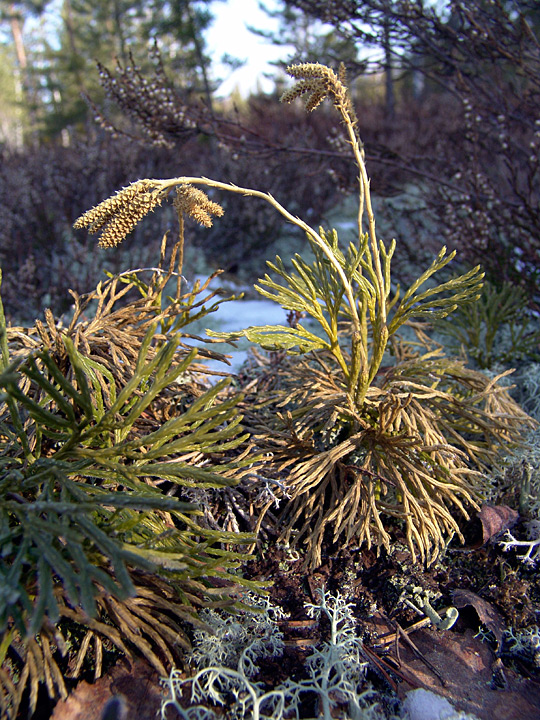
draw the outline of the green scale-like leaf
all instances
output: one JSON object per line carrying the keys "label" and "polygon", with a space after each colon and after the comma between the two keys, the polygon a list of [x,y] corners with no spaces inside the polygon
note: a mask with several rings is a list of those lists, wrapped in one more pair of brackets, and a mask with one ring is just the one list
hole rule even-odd
{"label": "green scale-like leaf", "polygon": [[294,328],[280,325],[253,326],[237,332],[218,332],[207,330],[209,336],[222,339],[229,342],[234,342],[243,337],[255,343],[268,350],[287,350],[291,352],[305,353],[311,350],[329,348],[328,343],[299,325]]}
{"label": "green scale-like leaf", "polygon": [[[275,262],[267,262],[269,268],[282,278],[283,282],[273,279],[268,273],[255,287],[262,296],[281,305],[284,309],[308,315],[321,327],[320,336],[308,330],[301,324],[291,327],[279,325],[250,327],[238,332],[220,332],[206,331],[209,336],[233,342],[243,337],[269,350],[285,350],[291,353],[305,353],[315,350],[332,350],[338,346],[338,326],[340,321],[350,319],[350,310],[344,300],[344,287],[335,269],[319,246],[307,236],[316,259],[310,265],[298,254],[291,260],[295,272],[288,272],[280,257],[276,256]],[[335,230],[327,234],[320,228],[321,239],[332,251],[349,279],[355,279],[362,290],[373,299],[375,291],[369,281],[357,271],[364,259],[367,242],[365,237],[359,250],[351,243],[345,256],[338,247],[338,238]],[[366,262],[367,269],[372,274],[370,267]]]}
{"label": "green scale-like leaf", "polygon": [[431,265],[410,287],[406,292],[396,308],[389,326],[389,334],[395,332],[400,326],[414,318],[428,318],[432,320],[445,317],[466,301],[478,299],[482,286],[483,274],[478,266],[460,276],[420,292],[419,289],[437,272],[446,266],[455,257],[455,251],[446,256],[446,247],[443,247]]}

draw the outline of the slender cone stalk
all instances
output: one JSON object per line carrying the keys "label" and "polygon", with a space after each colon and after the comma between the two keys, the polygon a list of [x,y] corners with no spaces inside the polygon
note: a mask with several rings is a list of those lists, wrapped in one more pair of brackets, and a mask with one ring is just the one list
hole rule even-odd
{"label": "slender cone stalk", "polygon": [[353,293],[353,289],[342,268],[331,251],[318,233],[301,219],[293,215],[285,208],[269,193],[239,186],[229,183],[225,183],[202,177],[179,177],[164,181],[155,181],[162,183],[162,189],[165,194],[177,186],[185,184],[206,186],[248,196],[260,198],[272,205],[278,212],[290,222],[300,228],[312,238],[325,254],[342,281],[353,319],[353,324],[356,330],[360,330],[360,322]]}

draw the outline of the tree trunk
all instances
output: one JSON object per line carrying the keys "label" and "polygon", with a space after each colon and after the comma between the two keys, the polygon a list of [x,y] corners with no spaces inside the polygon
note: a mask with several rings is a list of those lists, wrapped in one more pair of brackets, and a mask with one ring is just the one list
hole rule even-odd
{"label": "tree trunk", "polygon": [[[23,38],[22,26],[20,14],[17,10],[14,3],[9,4],[9,21],[15,49],[17,61],[17,76],[15,80],[16,93],[21,104],[27,109],[32,131],[35,132],[36,124],[35,96],[31,89],[31,84],[28,72],[28,60]],[[21,147],[24,145],[24,134],[22,124],[17,128],[16,137],[16,144]]]}
{"label": "tree trunk", "polygon": [[383,40],[384,62],[385,84],[385,111],[387,120],[393,120],[395,116],[395,98],[393,72],[392,62],[391,43],[390,21],[385,17],[383,24]]}
{"label": "tree trunk", "polygon": [[196,27],[196,22],[193,14],[193,10],[190,1],[187,4],[187,9],[193,32],[193,40],[198,61],[202,76],[205,97],[207,105],[210,111],[213,112],[213,104],[212,93],[208,76],[208,72],[207,63],[204,57],[203,49],[200,37]]}

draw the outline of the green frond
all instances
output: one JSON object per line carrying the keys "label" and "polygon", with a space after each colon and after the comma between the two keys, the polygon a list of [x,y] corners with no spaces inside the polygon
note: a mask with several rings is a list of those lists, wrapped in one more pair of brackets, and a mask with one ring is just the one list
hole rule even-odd
{"label": "green frond", "polygon": [[207,330],[207,334],[211,337],[218,338],[228,342],[235,342],[243,337],[267,350],[286,350],[293,354],[303,354],[312,350],[329,348],[328,343],[299,325],[294,328],[280,325],[267,325],[247,328],[236,332],[218,332]]}
{"label": "green frond", "polygon": [[[159,672],[178,661],[181,650],[189,646],[187,635],[173,619],[198,624],[196,606],[233,604],[229,591],[241,582],[255,590],[259,584],[240,580],[234,570],[246,555],[229,548],[253,543],[253,535],[206,528],[199,505],[181,498],[182,488],[217,488],[235,485],[234,475],[258,460],[240,451],[247,438],[237,406],[243,397],[231,391],[227,379],[189,395],[190,384],[178,385],[177,380],[190,375],[198,357],[196,349],[184,350],[176,332],[164,337],[159,332],[159,321],[152,321],[147,303],[154,303],[154,317],[162,312],[150,291],[142,303],[119,311],[123,323],[130,312],[136,333],[117,368],[105,355],[94,351],[85,326],[75,325],[58,333],[54,323],[42,328],[41,337],[47,342],[49,333],[57,333],[53,340],[17,353],[0,374],[0,427],[7,428],[0,441],[0,632],[3,657],[14,642],[20,662],[0,674],[0,691],[8,716],[15,712],[26,686],[30,687],[30,705],[37,700],[37,688],[49,672],[60,684],[46,685],[53,698],[61,689],[62,674],[52,655],[49,629],[68,621],[78,623],[97,648],[105,638],[123,652],[144,651]],[[179,391],[183,392],[182,409],[171,415],[167,406]],[[96,328],[98,344],[113,328],[101,331],[99,315],[88,324]],[[80,672],[88,646],[86,641],[75,664]],[[141,611],[141,597],[154,597],[154,604]],[[108,304],[109,323],[114,316],[114,302]],[[142,327],[137,321],[137,312],[146,317]],[[199,303],[192,295],[186,301],[193,307]],[[106,292],[114,292],[116,278]],[[40,667],[32,663],[39,654]]]}
{"label": "green frond", "polygon": [[428,269],[410,286],[396,306],[389,324],[389,334],[393,334],[403,324],[415,318],[436,319],[445,317],[466,301],[477,300],[480,296],[484,275],[478,266],[462,275],[458,276],[420,292],[420,288],[437,272],[446,266],[455,257],[455,251],[446,256],[446,248],[443,247]]}
{"label": "green frond", "polygon": [[490,368],[497,363],[515,363],[525,358],[537,360],[540,356],[540,331],[536,328],[528,307],[528,298],[523,288],[506,283],[499,288],[487,282],[477,302],[463,303],[453,315],[452,322],[440,321],[435,327],[449,339],[450,349],[456,352],[465,352],[482,368]]}

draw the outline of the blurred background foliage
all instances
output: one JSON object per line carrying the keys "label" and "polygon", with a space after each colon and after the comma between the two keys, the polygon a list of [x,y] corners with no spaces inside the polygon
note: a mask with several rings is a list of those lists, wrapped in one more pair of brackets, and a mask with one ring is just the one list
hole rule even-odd
{"label": "blurred background foliage", "polygon": [[[356,189],[355,170],[326,110],[306,117],[300,107],[281,108],[275,100],[285,86],[284,66],[291,61],[345,62],[366,148],[383,239],[399,238],[397,264],[404,281],[414,272],[414,265],[446,243],[466,265],[481,262],[495,288],[505,281],[524,290],[527,313],[536,311],[540,228],[539,198],[540,88],[540,10],[536,1],[489,0],[422,2],[415,0],[335,0],[280,0],[265,9],[277,30],[252,30],[283,49],[283,62],[276,63],[270,91],[221,98],[207,35],[219,0],[177,0],[167,3],[82,0],[0,1],[0,263],[4,271],[3,294],[8,319],[30,322],[48,306],[59,314],[67,310],[67,289],[85,292],[100,278],[103,258],[88,247],[88,239],[70,227],[80,213],[138,177],[165,177],[182,172],[221,178],[266,190],[316,227]],[[302,251],[304,239],[284,230],[269,208],[232,197],[226,199],[225,216],[210,232],[189,229],[186,272],[219,267],[250,281],[284,241]],[[172,209],[146,219],[125,246],[107,254],[107,267],[114,272],[136,262],[144,266],[156,255],[163,232],[175,223]],[[229,66],[238,66],[232,33]]]}

